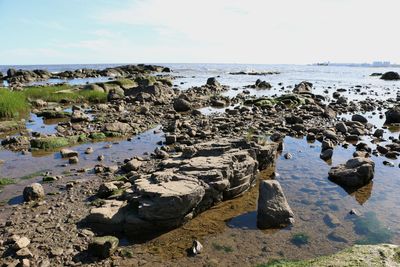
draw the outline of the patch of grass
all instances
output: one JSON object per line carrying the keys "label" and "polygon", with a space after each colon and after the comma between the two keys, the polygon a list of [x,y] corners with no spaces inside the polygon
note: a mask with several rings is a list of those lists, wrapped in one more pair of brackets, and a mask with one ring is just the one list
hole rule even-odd
{"label": "patch of grass", "polygon": [[29,104],[25,96],[22,92],[10,91],[6,89],[0,89],[0,118],[14,118],[21,117],[27,114],[29,110]]}
{"label": "patch of grass", "polygon": [[13,184],[15,183],[14,179],[8,178],[0,178],[0,188],[1,188],[7,185]]}
{"label": "patch of grass", "polygon": [[303,233],[297,233],[292,236],[291,241],[294,245],[299,246],[305,245],[309,243],[309,236],[307,234]]}
{"label": "patch of grass", "polygon": [[21,180],[26,180],[34,178],[40,176],[44,175],[44,171],[45,172],[50,170],[45,169],[45,170],[38,171],[24,176],[18,178]]}
{"label": "patch of grass", "polygon": [[233,248],[229,246],[222,245],[215,243],[211,244],[214,246],[212,247],[218,251],[224,251],[225,253],[229,253],[233,252]]}
{"label": "patch of grass", "polygon": [[77,90],[73,87],[69,85],[62,85],[60,86],[37,86],[25,87],[22,92],[27,98],[32,99],[41,99],[48,102],[60,102],[65,100],[71,102],[86,102],[102,103],[107,101],[107,94],[103,92],[96,91],[90,90]]}
{"label": "patch of grass", "polygon": [[357,240],[356,243],[364,245],[369,244],[373,245],[374,244],[386,243],[390,243],[393,235],[392,231],[385,227],[381,223],[374,212],[367,212],[361,217],[357,217],[354,222],[354,229],[357,234],[364,236],[364,238]]}

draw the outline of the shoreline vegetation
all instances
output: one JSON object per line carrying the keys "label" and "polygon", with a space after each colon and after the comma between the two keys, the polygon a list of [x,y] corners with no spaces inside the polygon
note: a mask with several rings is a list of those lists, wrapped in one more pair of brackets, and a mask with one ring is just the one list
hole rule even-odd
{"label": "shoreline vegetation", "polygon": [[[228,75],[260,76],[255,83],[244,86],[241,92],[230,98],[226,93],[236,89],[220,83],[216,77],[209,77],[203,85],[180,91],[174,84],[170,68],[148,65],[128,65],[101,70],[79,70],[52,74],[44,70],[9,70],[5,78],[10,84],[10,88],[0,88],[0,125],[1,147],[27,159],[34,152],[55,152],[49,158],[49,166],[41,166],[45,171],[22,175],[17,179],[0,176],[0,191],[6,192],[7,186],[17,188],[18,195],[2,206],[5,222],[0,228],[2,235],[0,249],[2,260],[8,264],[28,262],[33,265],[85,265],[94,266],[156,264],[166,259],[185,266],[196,264],[214,266],[213,256],[232,255],[243,263],[258,266],[327,266],[365,262],[400,264],[399,246],[381,244],[393,242],[395,233],[383,224],[378,215],[336,205],[334,193],[339,189],[355,197],[356,202],[362,204],[371,196],[373,178],[378,168],[397,167],[393,162],[400,156],[400,136],[386,136],[388,127],[400,125],[400,107],[394,99],[373,99],[353,100],[350,96],[373,94],[369,87],[358,85],[346,89],[331,87],[320,94],[309,81],[275,87],[263,79],[279,72],[232,72]],[[318,182],[321,189],[328,182],[333,197],[323,201],[321,193],[315,205],[323,205],[324,201],[333,202],[324,209],[317,208],[324,216],[320,223],[327,229],[326,239],[336,244],[321,253],[315,246],[315,234],[287,226],[313,224],[312,219],[296,210],[301,203],[288,201],[276,173],[277,160],[291,161],[297,155],[284,150],[285,137],[299,138],[318,151],[317,158],[330,166]],[[280,233],[277,229],[287,229],[279,241],[284,249],[270,248],[267,241],[260,245],[260,252],[250,257],[240,255],[240,246],[229,241],[235,235],[218,239],[229,221],[244,214],[250,216],[260,231]],[[86,78],[100,76],[114,80],[83,85],[60,85],[26,86],[29,82],[58,78]],[[352,149],[353,154],[342,164],[332,163],[333,155],[340,149]],[[329,251],[336,254],[308,260],[301,253],[303,248],[315,256]],[[282,258],[288,249],[295,249],[301,260],[291,261]],[[31,113],[41,120],[40,127],[28,128]],[[391,72],[380,75],[389,81],[400,80],[399,74]],[[375,125],[367,113],[386,120],[385,125]],[[218,108],[220,113],[204,114],[200,110],[207,107]],[[323,190],[316,187],[304,189],[298,196]],[[145,131],[154,138],[149,141],[140,139]],[[126,142],[113,152],[106,152],[120,142]],[[250,93],[263,91],[275,93],[262,96]],[[135,242],[118,246],[121,239]],[[133,146],[134,136],[143,147]],[[97,148],[90,142],[103,141]],[[9,164],[6,158],[0,165]],[[51,120],[51,127],[44,123]],[[384,158],[384,165],[377,163]],[[343,113],[350,117],[344,120]],[[342,208],[344,212],[335,215]]]}

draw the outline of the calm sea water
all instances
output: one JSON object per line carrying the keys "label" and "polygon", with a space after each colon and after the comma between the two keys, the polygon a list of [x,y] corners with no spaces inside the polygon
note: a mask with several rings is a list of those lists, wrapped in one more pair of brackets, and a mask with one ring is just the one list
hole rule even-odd
{"label": "calm sea water", "polygon": [[[318,84],[330,86],[349,86],[356,85],[383,86],[392,85],[392,83],[383,81],[376,77],[370,77],[370,74],[376,72],[381,73],[392,70],[394,68],[332,66],[285,65],[244,64],[169,64],[156,63],[154,64],[170,67],[173,71],[173,75],[184,76],[178,80],[181,87],[185,88],[204,84],[207,78],[213,76],[219,76],[219,82],[232,86],[241,86],[253,83],[257,79],[261,77],[273,84],[283,82],[295,84],[301,81],[306,80]],[[28,70],[41,69],[45,69],[52,72],[59,72],[67,70],[72,70],[84,68],[99,69],[124,65],[125,64],[81,64],[59,65],[13,65],[15,66],[0,65],[0,72],[6,73],[7,69],[11,68]],[[259,76],[247,75],[229,75],[229,72],[237,72],[240,71],[276,71],[282,73],[278,75]]]}

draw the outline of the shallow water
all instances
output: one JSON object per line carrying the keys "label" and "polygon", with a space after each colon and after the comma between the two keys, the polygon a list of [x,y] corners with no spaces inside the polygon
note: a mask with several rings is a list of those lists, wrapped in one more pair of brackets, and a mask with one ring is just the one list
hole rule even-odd
{"label": "shallow water", "polygon": [[[15,195],[23,189],[23,184],[31,181],[20,181],[23,177],[31,174],[48,170],[53,170],[52,175],[57,175],[68,172],[72,170],[92,168],[97,164],[112,165],[116,165],[125,159],[135,156],[142,156],[146,153],[152,153],[157,146],[157,143],[163,140],[163,134],[160,130],[161,125],[155,128],[147,131],[139,135],[132,137],[131,141],[116,139],[112,139],[100,142],[81,144],[70,148],[79,153],[79,163],[70,165],[67,159],[62,159],[59,150],[55,151],[34,151],[33,153],[23,154],[19,152],[13,152],[5,150],[0,150],[0,160],[5,160],[4,164],[0,164],[0,171],[1,177],[15,178],[18,184],[7,186],[4,191],[0,193],[0,201],[4,201]],[[88,155],[84,153],[87,147],[93,147],[94,153]],[[100,154],[105,156],[104,161],[100,162],[96,159]],[[111,148],[106,148],[106,145],[111,145]]]}
{"label": "shallow water", "polygon": [[[200,238],[209,256],[218,258],[221,265],[231,265],[239,262],[254,265],[262,262],[264,258],[287,258],[300,259],[333,253],[356,242],[379,240],[381,236],[385,241],[400,245],[400,214],[397,209],[400,204],[400,160],[390,160],[380,156],[371,156],[376,165],[373,182],[354,192],[349,192],[327,179],[330,167],[345,162],[352,157],[355,147],[351,145],[346,149],[340,146],[335,148],[332,161],[326,162],[319,158],[321,147],[319,142],[309,143],[303,138],[298,139],[287,136],[284,141],[284,150],[278,158],[275,177],[281,184],[289,203],[295,214],[295,225],[279,230],[258,230],[256,223],[256,206],[259,188],[255,187],[242,197],[223,203],[195,218],[184,226],[150,241],[145,247],[151,253],[167,259],[185,256],[184,251],[193,238]],[[384,99],[395,98],[399,91],[400,82],[389,82],[368,76],[374,72],[384,72],[390,70],[385,68],[307,66],[279,65],[169,64],[165,64],[174,70],[173,74],[181,77],[173,82],[183,90],[192,86],[199,86],[205,84],[208,77],[215,76],[220,83],[238,89],[227,91],[224,95],[233,96],[245,90],[256,96],[272,96],[291,91],[289,87],[304,80],[314,82],[315,92],[330,98],[337,88],[344,88],[348,91],[340,93],[356,101],[368,98]],[[103,147],[113,141],[79,145],[72,148],[80,153],[80,162],[76,165],[60,166],[68,162],[60,157],[58,152],[42,154],[35,153],[26,155],[0,150],[0,156],[5,162],[0,168],[0,176],[16,178],[35,172],[47,169],[54,169],[61,173],[70,169],[89,168],[98,163],[96,159],[98,155],[105,154],[105,165],[117,164],[125,158],[153,151],[158,141],[162,139],[162,133],[154,134],[152,129],[131,141],[119,141],[108,150]],[[30,130],[48,133],[54,131],[55,124],[47,124],[39,118],[33,118],[35,124],[27,125]],[[373,223],[373,228],[380,230],[376,233],[365,232],[365,222],[355,216],[349,216],[350,209],[356,209]],[[262,76],[244,75],[229,75],[231,71],[278,71],[282,74]],[[273,89],[265,90],[247,89],[242,86],[254,84],[257,79],[268,81],[273,85]],[[0,200],[8,199],[20,193],[22,186],[10,185],[0,195]],[[385,123],[379,116],[384,114],[383,110],[374,114],[370,112],[363,114],[368,120],[379,128]],[[342,224],[337,227],[328,226],[325,216],[329,213],[337,217]],[[303,245],[295,244],[292,239],[296,233],[308,236],[308,243]],[[400,129],[391,127],[385,130],[384,138],[399,137]],[[199,110],[204,114],[224,112],[226,108],[205,107]],[[83,152],[89,146],[94,147],[95,153],[86,156]],[[377,146],[371,143],[371,137],[362,138],[373,149]],[[289,151],[294,157],[288,161],[282,155]],[[383,161],[391,161],[396,167],[384,166]],[[343,239],[339,241],[332,236],[333,230]],[[350,119],[352,114],[342,114],[339,118]],[[356,85],[361,85],[360,92],[357,91]]]}

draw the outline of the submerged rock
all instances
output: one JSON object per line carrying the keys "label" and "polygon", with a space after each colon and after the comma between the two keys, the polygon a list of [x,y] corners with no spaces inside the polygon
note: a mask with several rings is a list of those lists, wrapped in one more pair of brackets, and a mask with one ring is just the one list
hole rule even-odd
{"label": "submerged rock", "polygon": [[342,164],[338,166],[331,168],[329,172],[329,178],[333,181],[343,186],[350,187],[360,187],[369,183],[373,178],[374,174],[374,170],[375,164],[371,159],[362,157],[357,157],[347,161],[346,164]]}
{"label": "submerged rock", "polygon": [[294,222],[294,215],[286,199],[282,189],[278,181],[274,180],[264,180],[260,182],[259,189],[258,207],[257,216],[257,226],[262,229],[281,227],[286,226]]}

